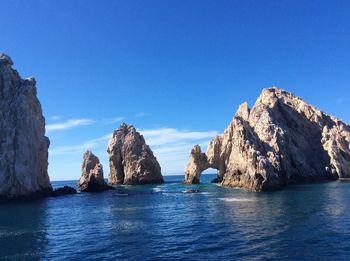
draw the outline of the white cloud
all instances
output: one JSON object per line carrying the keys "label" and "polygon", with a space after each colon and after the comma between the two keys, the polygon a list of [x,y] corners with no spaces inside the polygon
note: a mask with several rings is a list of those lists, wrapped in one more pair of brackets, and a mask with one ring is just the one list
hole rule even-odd
{"label": "white cloud", "polygon": [[150,145],[162,168],[163,175],[182,174],[187,163],[190,152],[194,145],[199,144],[205,150],[210,140],[219,134],[217,131],[192,131],[180,130],[172,128],[158,128],[160,129],[139,130],[141,134],[143,134],[148,145]]}
{"label": "white cloud", "polygon": [[69,129],[75,127],[81,126],[90,125],[95,123],[95,121],[90,119],[71,119],[69,120],[61,123],[47,124],[46,127],[46,131],[49,132],[60,130],[64,130]]}
{"label": "white cloud", "polygon": [[62,118],[59,116],[53,116],[48,119],[53,120],[55,120],[53,121],[59,120]]}
{"label": "white cloud", "polygon": [[189,141],[193,141],[207,139],[211,139],[219,133],[216,131],[211,131],[199,132],[187,131],[179,130],[171,128],[158,128],[160,129],[146,130],[139,130],[144,136],[147,142],[151,146],[156,146],[163,145],[171,143],[175,143]]}
{"label": "white cloud", "polygon": [[[172,128],[159,128],[157,129],[138,130],[145,138],[147,144],[151,147],[161,166],[163,175],[182,174],[188,159],[189,154],[194,145],[198,144],[202,146],[204,151],[210,140],[216,136],[219,133],[215,131],[192,131],[180,130]],[[106,150],[107,142],[111,135],[110,134],[89,140],[80,144],[71,146],[63,146],[50,149],[50,156],[56,156],[70,154],[82,154],[86,149],[94,150],[101,153],[97,154],[104,166],[108,166],[108,159]],[[80,168],[80,165],[76,165],[76,171],[78,172]],[[104,170],[108,173],[107,169]]]}
{"label": "white cloud", "polygon": [[55,148],[50,149],[50,156],[60,155],[71,154],[71,153],[76,154],[80,154],[87,150],[90,150],[94,148],[100,147],[102,143],[103,144],[106,145],[105,141],[106,141],[112,136],[109,134],[93,139],[89,140],[81,144],[70,146],[62,146]]}

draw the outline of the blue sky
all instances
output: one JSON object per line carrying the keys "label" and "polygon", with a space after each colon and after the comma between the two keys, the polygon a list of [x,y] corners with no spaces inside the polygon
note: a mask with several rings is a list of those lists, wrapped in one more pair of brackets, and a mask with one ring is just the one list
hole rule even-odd
{"label": "blue sky", "polygon": [[107,177],[109,170],[106,149],[108,136],[123,121],[136,126],[145,136],[161,163],[164,175],[182,174],[191,147],[197,143],[205,145],[212,136],[226,128],[240,103],[247,101],[252,105],[263,88],[274,85],[295,93],[314,105],[349,122],[350,74],[350,1],[326,1],[270,0],[266,1],[204,0],[131,0],[117,1],[65,0],[55,1],[39,0],[24,1],[1,1],[0,32],[0,51],[10,55],[22,77],[35,76],[39,95],[48,126],[47,133],[51,140],[49,173],[52,180],[79,179],[83,150],[90,148],[101,158]]}

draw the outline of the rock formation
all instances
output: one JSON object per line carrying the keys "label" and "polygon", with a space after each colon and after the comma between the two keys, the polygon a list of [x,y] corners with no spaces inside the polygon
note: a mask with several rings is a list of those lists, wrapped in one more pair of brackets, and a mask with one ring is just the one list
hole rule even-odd
{"label": "rock formation", "polygon": [[81,192],[97,192],[102,191],[107,189],[107,185],[105,183],[103,171],[103,167],[98,158],[90,151],[86,151],[83,156],[82,173],[82,175],[77,185],[79,188]]}
{"label": "rock formation", "polygon": [[4,54],[0,54],[0,197],[6,198],[29,197],[34,197],[47,195],[52,192],[52,189],[47,171],[48,167],[48,154],[49,140],[45,135],[45,122],[40,103],[37,98],[36,81],[32,78],[22,80],[17,71],[12,68],[13,63],[10,58]]}
{"label": "rock formation", "polygon": [[163,183],[163,179],[160,166],[150,147],[146,143],[144,137],[139,133],[138,133],[134,127],[123,123],[113,134],[109,141],[107,152],[109,153],[110,173],[108,183],[110,185],[122,184],[127,185]]}
{"label": "rock formation", "polygon": [[51,195],[53,197],[59,197],[69,195],[73,195],[77,193],[77,190],[73,188],[68,186],[63,186],[65,187],[61,187],[54,190]]}
{"label": "rock formation", "polygon": [[251,191],[263,191],[279,189],[289,184],[317,181],[331,180],[350,177],[350,126],[335,118],[324,113],[292,94],[277,88],[269,88],[264,90],[252,109],[250,110],[247,103],[241,104],[233,120],[224,133],[211,141],[205,154],[201,152],[200,147],[196,146],[191,152],[190,159],[185,171],[185,183],[191,184],[199,182],[201,172],[208,168],[214,168],[220,170],[218,179],[224,186],[235,187],[241,187]]}
{"label": "rock formation", "polygon": [[189,161],[188,165],[185,172],[186,172],[185,183],[192,184],[199,184],[200,180],[201,173],[205,170],[211,167],[208,161],[207,155],[201,151],[201,147],[199,145],[195,145],[190,154]]}

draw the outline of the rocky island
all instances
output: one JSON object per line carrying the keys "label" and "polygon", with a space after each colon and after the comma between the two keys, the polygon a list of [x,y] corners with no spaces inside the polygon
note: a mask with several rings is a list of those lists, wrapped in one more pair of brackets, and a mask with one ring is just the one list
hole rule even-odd
{"label": "rocky island", "polygon": [[83,158],[82,171],[82,175],[77,185],[79,188],[81,192],[98,192],[106,190],[111,188],[105,182],[104,178],[103,167],[99,160],[100,159],[91,152],[89,150],[84,153]]}
{"label": "rocky island", "polygon": [[201,173],[208,168],[218,169],[219,173],[217,180],[224,186],[244,188],[249,191],[266,191],[280,189],[290,184],[319,181],[333,180],[350,177],[350,126],[335,117],[327,115],[298,97],[286,91],[273,87],[264,90],[251,110],[246,102],[240,106],[231,123],[222,135],[216,137],[209,144],[206,153],[202,153],[201,149],[198,145],[193,148],[190,155],[188,164],[185,170],[185,179],[184,183],[189,184],[199,183]]}
{"label": "rocky island", "polygon": [[113,134],[109,141],[107,151],[109,155],[110,171],[108,182],[109,185],[113,186],[118,184],[129,185],[156,184],[164,182],[161,172],[161,168],[157,160],[149,146],[147,145],[143,136],[131,125],[127,125],[123,123]]}
{"label": "rocky island", "polygon": [[36,82],[34,78],[22,79],[16,70],[12,68],[13,63],[10,57],[4,54],[0,54],[0,197],[4,198],[37,197],[48,195],[52,193],[52,189],[48,173],[48,148],[50,143],[49,139],[45,136],[45,120],[42,112],[41,105],[37,97]]}

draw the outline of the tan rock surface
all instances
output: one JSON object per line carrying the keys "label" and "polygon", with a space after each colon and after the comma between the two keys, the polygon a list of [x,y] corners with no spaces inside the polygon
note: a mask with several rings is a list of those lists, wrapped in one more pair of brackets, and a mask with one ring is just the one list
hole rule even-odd
{"label": "tan rock surface", "polygon": [[9,197],[36,196],[45,195],[51,192],[52,190],[48,174],[48,154],[49,140],[45,135],[45,120],[42,112],[41,105],[37,97],[36,83],[34,78],[22,79],[16,70],[12,68],[13,63],[10,58],[4,54],[0,54],[0,197]]}
{"label": "tan rock surface", "polygon": [[110,173],[108,183],[110,185],[122,184],[129,185],[144,184],[163,183],[163,179],[160,166],[150,147],[146,143],[144,137],[131,125],[122,124],[113,134],[109,141],[107,152],[109,153],[110,161]]}
{"label": "tan rock surface", "polygon": [[90,151],[86,151],[83,156],[82,173],[82,175],[77,185],[82,192],[97,192],[102,191],[106,189],[106,185],[104,180],[103,167],[99,160],[97,156],[96,156]]}
{"label": "tan rock surface", "polygon": [[290,184],[305,182],[328,180],[350,177],[350,127],[336,118],[328,115],[308,104],[300,98],[290,93],[277,88],[269,88],[264,90],[251,110],[248,107],[246,103],[240,106],[232,122],[222,135],[215,138],[211,141],[205,154],[201,156],[201,160],[194,161],[192,153],[185,171],[185,183],[193,183],[199,178],[198,169],[204,170],[202,165],[220,170],[219,180],[224,186],[241,187],[251,191],[262,191],[278,189]]}

